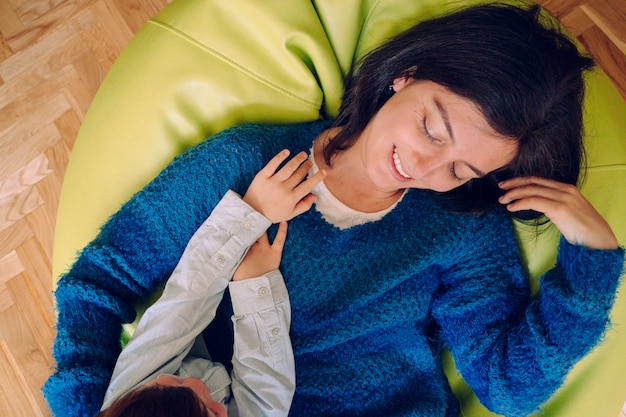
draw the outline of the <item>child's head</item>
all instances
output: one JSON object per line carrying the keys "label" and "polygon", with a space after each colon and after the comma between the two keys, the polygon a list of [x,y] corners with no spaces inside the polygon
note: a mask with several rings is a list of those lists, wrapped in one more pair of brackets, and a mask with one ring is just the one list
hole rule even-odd
{"label": "child's head", "polygon": [[221,404],[212,400],[209,394],[202,392],[198,393],[200,383],[208,393],[201,381],[194,378],[182,379],[168,375],[159,377],[155,381],[133,390],[122,396],[106,409],[100,412],[96,417],[226,417],[226,408]]}

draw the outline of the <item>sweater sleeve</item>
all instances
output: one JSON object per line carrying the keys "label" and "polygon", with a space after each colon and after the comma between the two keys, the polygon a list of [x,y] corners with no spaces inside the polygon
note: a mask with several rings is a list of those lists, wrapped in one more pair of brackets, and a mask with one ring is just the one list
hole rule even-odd
{"label": "sweater sleeve", "polygon": [[556,391],[572,367],[577,362],[600,342],[609,324],[609,314],[612,307],[624,263],[624,250],[595,250],[569,244],[566,240],[561,239],[556,265],[542,277],[539,293],[531,297],[526,275],[519,263],[517,249],[512,231],[500,228],[489,238],[489,232],[484,231],[473,255],[446,271],[442,287],[433,305],[433,315],[440,325],[442,338],[451,351],[458,369],[484,405],[492,411],[507,416],[526,416],[532,413]]}
{"label": "sweater sleeve", "polygon": [[262,165],[259,151],[251,142],[243,140],[239,131],[227,131],[190,149],[178,157],[148,185],[134,196],[106,222],[99,234],[82,252],[73,266],[60,280],[55,293],[57,312],[57,334],[53,344],[53,354],[57,367],[42,389],[54,416],[93,417],[99,410],[120,349],[120,337],[123,323],[131,322],[135,317],[134,305],[155,290],[173,271],[188,241],[229,188],[241,194]]}

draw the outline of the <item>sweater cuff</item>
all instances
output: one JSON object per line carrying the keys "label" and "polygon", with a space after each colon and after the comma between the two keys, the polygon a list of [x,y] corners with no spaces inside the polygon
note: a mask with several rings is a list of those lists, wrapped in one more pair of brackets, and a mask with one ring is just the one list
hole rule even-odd
{"label": "sweater cuff", "polygon": [[617,289],[621,277],[624,273],[624,261],[625,251],[623,247],[612,250],[593,249],[584,246],[571,244],[565,239],[561,237],[557,260],[558,263],[564,271],[570,282],[571,287],[575,292],[594,293],[614,293]]}

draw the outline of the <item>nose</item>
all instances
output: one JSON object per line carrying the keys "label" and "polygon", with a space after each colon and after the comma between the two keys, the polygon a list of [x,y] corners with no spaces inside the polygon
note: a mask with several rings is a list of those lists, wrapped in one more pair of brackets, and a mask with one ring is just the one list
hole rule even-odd
{"label": "nose", "polygon": [[439,150],[428,152],[413,152],[412,157],[413,166],[410,172],[412,175],[421,178],[426,178],[440,171],[447,166],[447,164],[444,151]]}

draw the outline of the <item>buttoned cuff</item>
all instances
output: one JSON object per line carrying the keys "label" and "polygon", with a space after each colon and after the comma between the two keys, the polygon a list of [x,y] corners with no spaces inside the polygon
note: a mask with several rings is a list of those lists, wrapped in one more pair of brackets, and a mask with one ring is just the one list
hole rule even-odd
{"label": "buttoned cuff", "polygon": [[238,194],[231,190],[229,190],[215,207],[209,218],[209,222],[212,219],[227,231],[231,236],[235,236],[249,246],[261,237],[271,225],[271,221],[246,203]]}
{"label": "buttoned cuff", "polygon": [[245,315],[252,314],[269,309],[273,309],[275,305],[285,301],[288,297],[287,290],[282,275],[278,270],[274,270],[260,277],[230,282],[229,287],[234,315]]}

